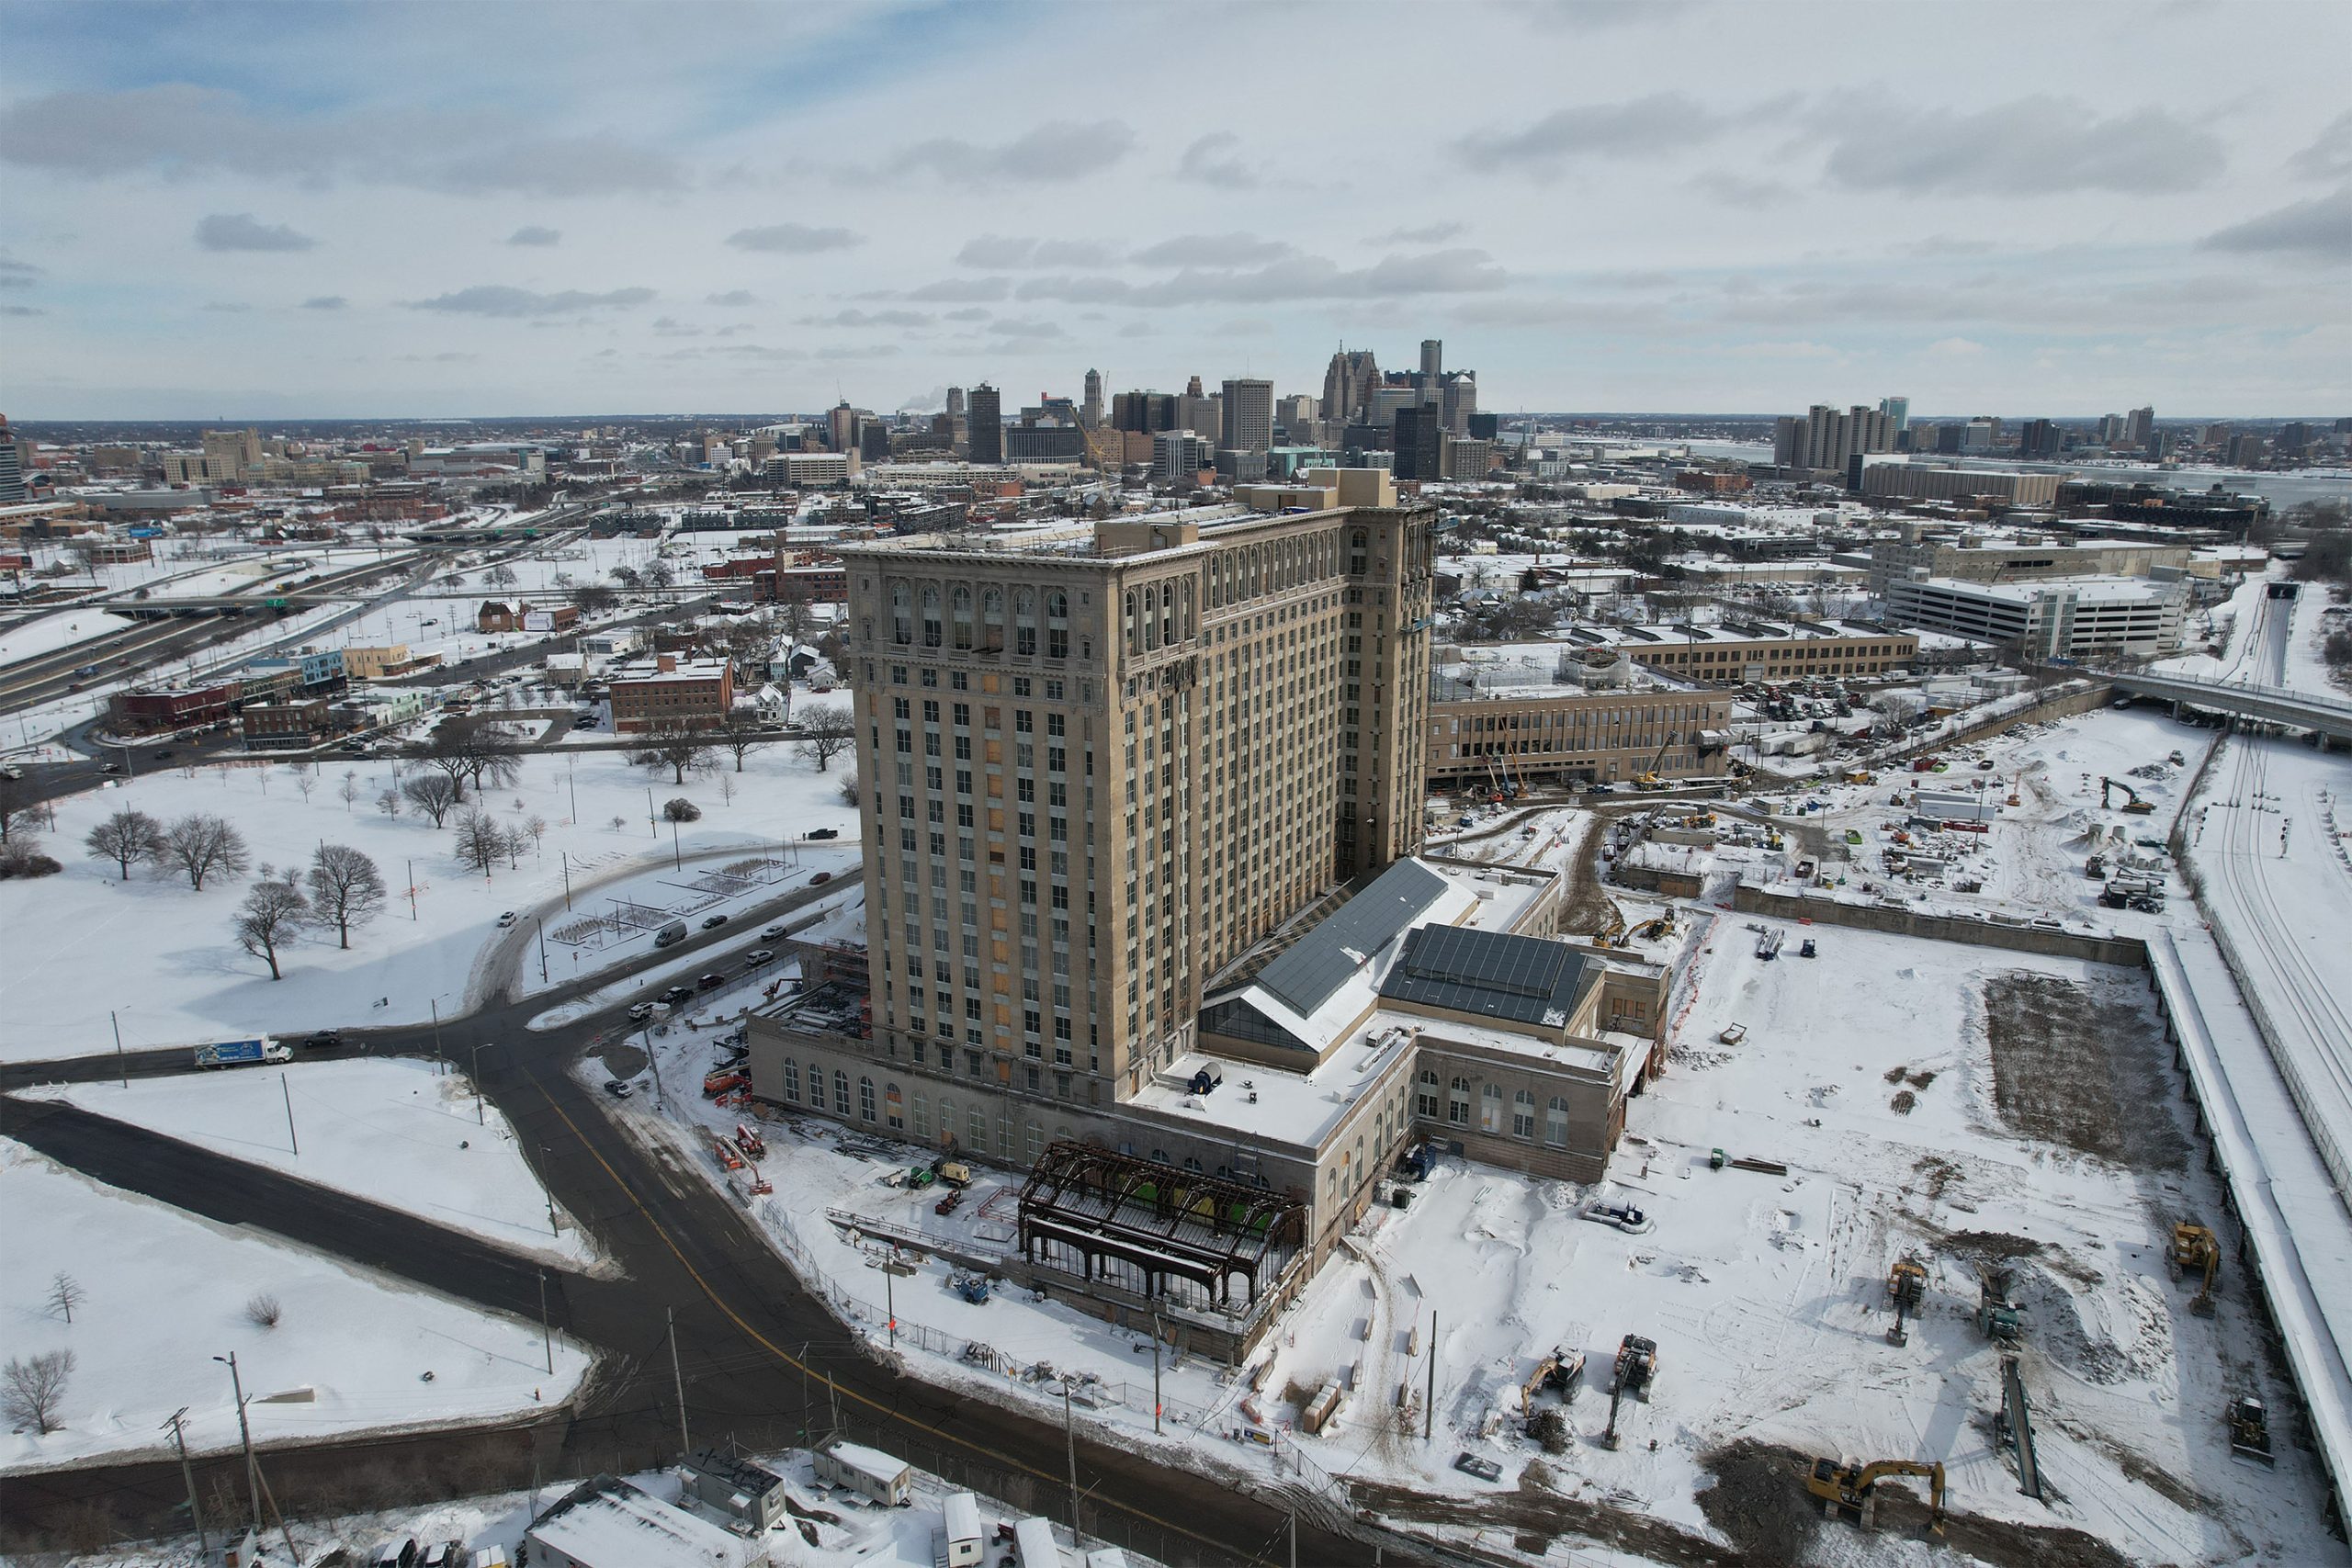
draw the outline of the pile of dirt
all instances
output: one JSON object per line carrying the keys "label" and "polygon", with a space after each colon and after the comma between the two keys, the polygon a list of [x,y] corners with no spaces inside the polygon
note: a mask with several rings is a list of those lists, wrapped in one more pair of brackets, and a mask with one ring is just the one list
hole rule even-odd
{"label": "pile of dirt", "polygon": [[2094,1293],[2077,1290],[2040,1261],[2014,1268],[2009,1280],[2009,1300],[2023,1314],[2028,1341],[2059,1364],[2090,1382],[2108,1384],[2160,1374],[2174,1359],[2169,1304],[2157,1286],[2136,1277],[2123,1277],[2107,1292]]}
{"label": "pile of dirt", "polygon": [[1696,1498],[1706,1519],[1737,1548],[1742,1562],[1755,1568],[1794,1568],[1804,1561],[1822,1517],[1802,1483],[1797,1456],[1749,1440],[1741,1440],[1702,1456],[1702,1463],[1712,1475],[1714,1483]]}
{"label": "pile of dirt", "polygon": [[2019,1134],[2138,1168],[2170,1171],[2185,1168],[2190,1147],[2171,1111],[2170,1055],[2139,990],[2117,984],[2086,986],[2057,976],[2011,970],[1989,977],[1984,984],[1986,1027],[1994,1071],[1996,1106],[2004,1122]]}

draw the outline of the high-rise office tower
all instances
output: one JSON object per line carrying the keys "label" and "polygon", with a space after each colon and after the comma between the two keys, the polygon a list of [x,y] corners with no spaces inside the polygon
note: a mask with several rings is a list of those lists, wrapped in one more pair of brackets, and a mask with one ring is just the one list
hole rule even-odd
{"label": "high-rise office tower", "polygon": [[1272,381],[1265,379],[1238,378],[1224,381],[1222,389],[1222,447],[1233,450],[1264,452],[1272,445],[1273,412]]}
{"label": "high-rise office tower", "polygon": [[1321,402],[1321,418],[1340,424],[1361,420],[1367,414],[1371,390],[1381,384],[1381,374],[1371,351],[1348,352],[1343,348],[1334,354],[1328,367]]}
{"label": "high-rise office tower", "polygon": [[20,502],[28,499],[18,452],[5,415],[0,415],[0,503]]}
{"label": "high-rise office tower", "polygon": [[828,443],[831,450],[845,453],[857,446],[857,431],[861,412],[842,400],[828,412]]}
{"label": "high-rise office tower", "polygon": [[2055,458],[2060,453],[2063,434],[2055,423],[2047,419],[2038,418],[2026,421],[2020,432],[2019,456],[2024,458]]}
{"label": "high-rise office tower", "polygon": [[264,454],[257,430],[250,427],[243,430],[208,430],[201,433],[200,443],[209,471],[216,477],[233,479],[243,478],[260,469]]}
{"label": "high-rise office tower", "polygon": [[1439,402],[1443,427],[1456,435],[1466,434],[1469,416],[1476,412],[1477,389],[1475,370],[1461,370],[1442,375]]}
{"label": "high-rise office tower", "polygon": [[946,389],[944,410],[945,415],[951,420],[959,420],[966,417],[967,410],[965,389],[959,387],[951,387]]}
{"label": "high-rise office tower", "polygon": [[1442,412],[1434,405],[1417,405],[1397,409],[1394,416],[1394,472],[1396,479],[1434,481],[1442,478]]}
{"label": "high-rise office tower", "polygon": [[1898,435],[1908,429],[1908,398],[1902,396],[1882,398],[1878,412],[1891,421],[1893,431]]}
{"label": "high-rise office tower", "polygon": [[2155,444],[2154,416],[2153,406],[2132,410],[2127,417],[2125,442],[2126,446],[2152,451]]}
{"label": "high-rise office tower", "polygon": [[1099,428],[1102,423],[1104,410],[1102,375],[1097,369],[1090,368],[1084,376],[1084,399],[1080,412],[1080,421],[1083,428],[1091,430]]}
{"label": "high-rise office tower", "polygon": [[1123,431],[1150,433],[1177,427],[1178,401],[1175,394],[1134,390],[1114,395],[1112,401],[1112,422],[1114,428]]}
{"label": "high-rise office tower", "polygon": [[843,547],[865,857],[871,1036],[857,1047],[933,1081],[936,1092],[1085,1105],[1125,1099],[1192,1044],[1204,980],[1339,881],[1386,864],[1418,846],[1426,773],[1430,519],[1424,510],[1353,510],[1201,523],[1167,516],[1104,523],[1015,544],[893,541]]}
{"label": "high-rise office tower", "polygon": [[1414,382],[1414,389],[1419,394],[1418,400],[1428,404],[1440,401],[1442,355],[1442,340],[1430,339],[1420,342],[1419,369]]}
{"label": "high-rise office tower", "polygon": [[1312,444],[1315,439],[1314,427],[1318,422],[1317,400],[1307,395],[1291,395],[1276,400],[1275,419],[1287,434],[1288,444],[1295,446]]}
{"label": "high-rise office tower", "polygon": [[969,400],[968,460],[976,464],[995,465],[1003,462],[1003,432],[1000,393],[992,385],[983,382],[970,390]]}
{"label": "high-rise office tower", "polygon": [[1826,405],[1815,405],[1804,416],[1783,416],[1775,423],[1775,466],[1782,468],[1848,471],[1850,458],[1858,453],[1878,453],[1894,450],[1894,432],[1890,415],[1858,404],[1842,412]]}

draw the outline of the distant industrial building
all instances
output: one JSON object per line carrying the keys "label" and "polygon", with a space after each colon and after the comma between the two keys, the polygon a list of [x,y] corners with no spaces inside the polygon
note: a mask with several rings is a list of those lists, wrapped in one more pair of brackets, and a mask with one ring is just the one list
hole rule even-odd
{"label": "distant industrial building", "polygon": [[1814,676],[1876,676],[1910,666],[1917,655],[1918,637],[1878,626],[1818,621],[1778,623],[1749,619],[1693,624],[1579,627],[1569,634],[1578,646],[1620,649],[1635,663],[1677,679],[1709,685],[1738,685]]}
{"label": "distant industrial building", "polygon": [[669,727],[714,728],[725,720],[731,709],[733,698],[732,668],[727,660],[683,660],[672,653],[661,653],[648,665],[633,666],[615,675],[609,688],[614,733],[640,734]]}
{"label": "distant industrial building", "polygon": [[1437,677],[1430,694],[1427,761],[1429,786],[1434,791],[1546,784],[1626,784],[1647,773],[1675,778],[1723,778],[1727,770],[1733,698],[1727,694],[1653,685],[1596,690],[1531,681],[1523,683],[1490,671],[1475,682],[1449,673]]}
{"label": "distant industrial building", "polygon": [[2045,507],[2054,503],[2062,476],[2055,473],[2035,473],[1892,461],[1864,465],[1861,471],[1860,491],[1867,499],[1913,501],[1979,501],[2018,507]]}

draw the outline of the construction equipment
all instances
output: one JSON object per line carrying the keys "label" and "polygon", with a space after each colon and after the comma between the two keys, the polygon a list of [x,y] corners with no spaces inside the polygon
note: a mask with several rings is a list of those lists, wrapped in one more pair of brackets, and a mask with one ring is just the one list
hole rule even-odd
{"label": "construction equipment", "polygon": [[2233,1454],[2265,1465],[2275,1464],[2267,1422],[2267,1411],[2261,1401],[2253,1395],[2242,1395],[2232,1402],[2227,1414]]}
{"label": "construction equipment", "polygon": [[1629,1395],[1647,1404],[1656,1377],[1657,1349],[1655,1342],[1642,1336],[1628,1334],[1623,1339],[1613,1365],[1609,1421],[1600,1440],[1602,1446],[1613,1450],[1620,1445],[1619,1416],[1623,1399]]}
{"label": "construction equipment", "polygon": [[1664,758],[1675,737],[1670,733],[1662,742],[1648,766],[1635,775],[1634,782],[1637,789],[1647,791],[1660,791],[1668,786],[1656,770],[1662,764]]}
{"label": "construction equipment", "polygon": [[2176,1223],[2166,1258],[2168,1270],[2177,1282],[2192,1274],[2202,1274],[2201,1291],[2190,1303],[2190,1312],[2199,1316],[2213,1316],[2214,1297],[2222,1255],[2218,1238],[2210,1228],[2189,1222]]}
{"label": "construction equipment", "polygon": [[766,1152],[763,1140],[760,1134],[744,1123],[738,1122],[734,1131],[734,1142],[747,1159],[756,1162],[763,1159]]}
{"label": "construction equipment", "polygon": [[1521,1384],[1522,1417],[1532,1416],[1537,1397],[1548,1388],[1558,1390],[1566,1403],[1572,1404],[1582,1379],[1587,1359],[1584,1351],[1566,1352],[1556,1348],[1539,1360],[1532,1372]]}
{"label": "construction equipment", "polygon": [[1887,1282],[1888,1297],[1895,1314],[1894,1322],[1886,1334],[1887,1342],[1896,1346],[1907,1345],[1906,1317],[1916,1317],[1924,1301],[1927,1280],[1927,1270],[1914,1255],[1906,1254],[1892,1267]]}
{"label": "construction equipment", "polygon": [[2106,859],[2101,853],[2092,853],[2086,862],[2086,876],[2094,879],[2102,879],[2106,872]]}
{"label": "construction equipment", "polygon": [[2007,1345],[2015,1345],[2021,1337],[2022,1326],[2018,1311],[2007,1299],[2008,1273],[2005,1270],[1990,1270],[1980,1285],[1980,1301],[1976,1319],[1979,1329],[1992,1341]]}
{"label": "construction equipment", "polygon": [[2112,792],[2120,789],[2127,798],[2120,809],[2123,814],[2144,816],[2154,814],[2154,805],[2142,799],[2136,790],[2122,781],[2101,776],[2101,802],[2103,810],[2109,805]]}
{"label": "construction equipment", "polygon": [[1593,937],[1594,946],[1607,948],[1623,944],[1627,929],[1626,916],[1613,899],[1603,898],[1608,911],[1608,919]]}
{"label": "construction equipment", "polygon": [[1840,1466],[1834,1460],[1816,1459],[1804,1480],[1808,1493],[1821,1500],[1825,1517],[1842,1518],[1867,1531],[1875,1528],[1876,1485],[1889,1475],[1925,1476],[1930,1483],[1929,1533],[1941,1537],[1945,1530],[1945,1471],[1941,1462],[1890,1460]]}
{"label": "construction equipment", "polygon": [[1677,928],[1676,915],[1669,910],[1634,928],[1630,934],[1634,940],[1660,940],[1672,935]]}

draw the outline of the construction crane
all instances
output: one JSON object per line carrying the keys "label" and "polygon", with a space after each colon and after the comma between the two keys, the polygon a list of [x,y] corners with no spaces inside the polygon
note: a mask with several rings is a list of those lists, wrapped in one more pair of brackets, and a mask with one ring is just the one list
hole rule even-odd
{"label": "construction crane", "polygon": [[2201,1290],[2189,1304],[2193,1315],[2213,1316],[2214,1297],[2222,1255],[2218,1238],[2211,1229],[2191,1222],[2176,1223],[2166,1258],[2168,1270],[2177,1282],[2192,1274],[2202,1275]]}
{"label": "construction crane", "polygon": [[1657,771],[1676,737],[1670,731],[1662,742],[1649,765],[1636,775],[1634,782],[1637,789],[1648,791],[1662,790],[1668,786]]}
{"label": "construction crane", "polygon": [[1804,1479],[1807,1491],[1822,1502],[1825,1517],[1842,1518],[1867,1531],[1875,1527],[1876,1484],[1890,1475],[1927,1477],[1930,1484],[1929,1532],[1939,1537],[1944,1533],[1946,1485],[1942,1462],[1892,1460],[1841,1465],[1828,1459],[1817,1459]]}
{"label": "construction crane", "polygon": [[1657,1345],[1645,1337],[1630,1334],[1623,1337],[1613,1365],[1609,1422],[1600,1440],[1602,1446],[1612,1450],[1620,1447],[1619,1416],[1623,1400],[1629,1395],[1647,1404],[1657,1373]]}
{"label": "construction crane", "polygon": [[1896,1346],[1907,1345],[1908,1336],[1905,1326],[1906,1316],[1916,1316],[1924,1300],[1927,1281],[1927,1270],[1915,1256],[1906,1254],[1893,1266],[1887,1282],[1888,1296],[1896,1316],[1886,1335],[1887,1342]]}
{"label": "construction crane", "polygon": [[2153,803],[2143,800],[2133,787],[2122,781],[2102,776],[2101,808],[2109,807],[2112,791],[2120,790],[2127,798],[2120,809],[2124,814],[2144,816],[2153,814],[2154,807]]}

